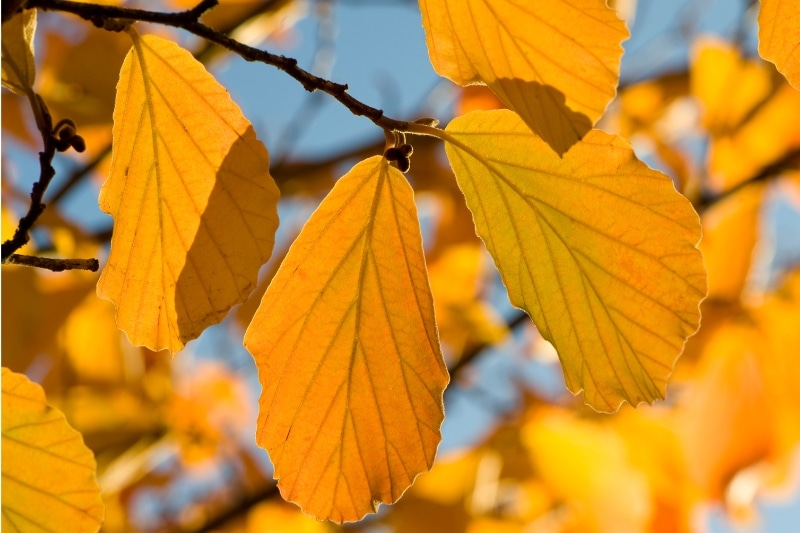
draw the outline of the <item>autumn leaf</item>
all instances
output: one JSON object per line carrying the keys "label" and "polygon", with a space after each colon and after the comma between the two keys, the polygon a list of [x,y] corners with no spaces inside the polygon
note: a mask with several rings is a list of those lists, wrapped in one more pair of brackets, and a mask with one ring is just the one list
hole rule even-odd
{"label": "autumn leaf", "polygon": [[750,269],[755,247],[759,237],[761,212],[764,195],[764,187],[759,184],[753,184],[716,203],[702,215],[703,238],[700,244],[708,274],[708,294],[710,299],[737,301],[740,297],[745,286]]}
{"label": "autumn leaf", "polygon": [[269,287],[245,335],[244,343],[257,362],[262,388],[256,441],[269,451],[282,495],[315,517],[340,522],[358,520],[382,503],[396,502],[419,473],[429,470],[433,462],[443,418],[442,393],[449,379],[439,347],[413,192],[401,173],[379,156],[360,162],[337,183],[301,231]]}
{"label": "autumn leaf", "polygon": [[100,193],[100,208],[115,218],[110,257],[98,284],[98,295],[115,303],[117,310],[117,325],[128,334],[132,343],[175,353],[209,326],[220,321],[234,304],[244,301],[255,284],[259,267],[269,258],[278,222],[276,208],[279,193],[269,174],[269,154],[225,89],[186,51],[164,38],[133,35],[134,45],[126,58],[120,75],[114,117],[114,150],[110,174]]}
{"label": "autumn leaf", "polygon": [[36,27],[36,10],[23,10],[23,12],[13,17],[2,25],[2,85],[16,93],[24,95],[31,91],[35,78],[35,69],[33,45],[33,39]]}
{"label": "autumn leaf", "polygon": [[104,514],[100,493],[95,474],[96,466],[93,454],[84,444],[80,434],[69,426],[63,414],[46,403],[44,392],[40,386],[31,382],[25,376],[2,368],[2,530],[9,533],[35,531],[68,531],[78,533],[98,531]]}
{"label": "autumn leaf", "polygon": [[604,426],[579,419],[567,412],[553,410],[542,414],[521,428],[522,437],[529,448],[539,475],[552,491],[555,500],[565,502],[568,508],[567,513],[575,524],[574,531],[608,532],[619,531],[645,531],[653,513],[650,489],[644,474],[631,464],[630,453],[624,440],[611,429]]}
{"label": "autumn leaf", "polygon": [[624,399],[633,405],[664,398],[667,379],[687,337],[698,329],[700,303],[706,292],[706,277],[700,252],[695,248],[701,234],[698,218],[688,201],[676,192],[669,178],[637,161],[629,144],[620,138],[595,129],[560,159],[510,110],[474,112],[452,121],[445,132],[447,154],[474,218],[476,227],[500,271],[513,304],[528,312],[544,337],[555,345],[562,363],[568,388],[574,393],[584,390],[586,403],[600,411],[615,411]]}
{"label": "autumn leaf", "polygon": [[419,0],[430,58],[436,72],[462,86],[479,83],[486,83],[506,105],[518,113],[530,128],[561,154],[591,129],[615,95],[622,52],[621,42],[629,36],[624,24],[603,0],[556,0],[534,3],[517,0]]}
{"label": "autumn leaf", "polygon": [[765,59],[774,63],[778,69],[796,89],[800,89],[800,3],[778,0],[761,0],[758,20],[759,26],[759,53]]}
{"label": "autumn leaf", "polygon": [[743,58],[737,48],[731,44],[706,38],[698,41],[694,46],[694,60],[690,68],[691,93],[699,102],[703,109],[702,121],[704,126],[711,134],[716,135],[729,133],[739,127],[757,105],[763,102],[772,93],[772,69],[762,61],[754,61]]}

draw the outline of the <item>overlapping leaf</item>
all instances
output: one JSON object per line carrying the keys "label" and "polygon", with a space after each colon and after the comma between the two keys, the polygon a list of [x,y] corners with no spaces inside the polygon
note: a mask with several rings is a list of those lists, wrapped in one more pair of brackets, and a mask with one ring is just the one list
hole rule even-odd
{"label": "overlapping leaf", "polygon": [[432,466],[443,418],[442,394],[449,378],[440,352],[413,194],[403,175],[379,156],[361,162],[341,178],[304,227],[270,285],[245,336],[245,345],[257,362],[262,388],[256,441],[269,451],[282,495],[316,517],[340,522],[358,520],[382,502],[395,502],[418,475]]}
{"label": "overlapping leaf", "polygon": [[698,218],[688,201],[676,192],[669,178],[637,161],[628,142],[595,129],[560,159],[512,111],[478,111],[453,120],[446,130],[447,154],[474,218],[476,228],[493,257],[507,287],[512,303],[528,311],[543,336],[555,345],[564,368],[567,386],[575,393],[584,390],[586,403],[602,411],[615,411],[624,399],[635,405],[665,397],[666,381],[687,337],[697,330],[699,319],[698,306],[707,289],[702,257],[696,246],[701,234]]}
{"label": "overlapping leaf", "polygon": [[19,94],[27,94],[31,89],[35,79],[35,68],[33,46],[33,38],[36,26],[36,10],[27,10],[10,19],[2,25],[2,85]]}
{"label": "overlapping leaf", "polygon": [[784,74],[788,80],[795,88],[800,89],[800,3],[787,0],[761,0],[758,20],[759,24],[759,52],[762,57],[774,63],[780,72]]}
{"label": "overlapping leaf", "polygon": [[134,45],[122,66],[114,115],[114,150],[111,172],[100,194],[100,207],[115,218],[110,257],[98,284],[98,295],[114,302],[117,308],[117,325],[126,332],[134,344],[176,352],[210,325],[219,322],[233,305],[245,300],[256,281],[259,267],[269,258],[278,221],[276,209],[278,191],[268,172],[269,154],[225,89],[187,52],[174,43],[152,36],[134,36]]}
{"label": "overlapping leaf", "polygon": [[93,454],[84,444],[81,435],[69,426],[62,413],[48,405],[42,387],[30,382],[25,376],[2,368],[2,530],[9,533],[33,531],[68,531],[78,533],[98,531],[104,512],[95,473],[96,466]]}
{"label": "overlapping leaf", "polygon": [[556,0],[534,3],[522,0],[419,0],[431,62],[438,73],[461,85],[485,83],[541,137],[558,152],[562,153],[589,131],[615,95],[622,49],[621,42],[629,36],[624,24],[603,0]]}

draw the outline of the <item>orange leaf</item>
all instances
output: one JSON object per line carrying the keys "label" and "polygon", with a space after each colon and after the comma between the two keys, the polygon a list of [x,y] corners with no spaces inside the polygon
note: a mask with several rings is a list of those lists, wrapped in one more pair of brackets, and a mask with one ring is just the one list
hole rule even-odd
{"label": "orange leaf", "polygon": [[603,0],[553,0],[534,4],[518,0],[419,0],[430,58],[436,72],[460,85],[486,83],[507,106],[519,113],[528,126],[561,154],[591,129],[615,95],[622,52],[621,42],[629,36],[625,26]]}
{"label": "orange leaf", "polygon": [[670,179],[637,160],[629,144],[620,138],[595,129],[560,159],[510,110],[474,112],[452,121],[444,133],[447,154],[474,218],[476,227],[502,275],[513,304],[529,312],[542,335],[555,345],[564,368],[567,387],[575,394],[584,389],[586,402],[597,410],[615,411],[624,399],[635,405],[664,398],[667,380],[688,336],[698,329],[699,305],[706,292],[706,276],[700,252],[695,248],[701,232],[698,217],[687,200],[676,192]]}
{"label": "orange leaf", "polygon": [[2,368],[2,531],[10,533],[28,531],[68,531],[78,533],[98,531],[104,512],[95,473],[96,466],[93,454],[84,444],[81,435],[67,424],[63,414],[46,403],[44,392],[40,386],[31,382],[25,376]]}
{"label": "orange leaf", "polygon": [[703,214],[703,238],[700,244],[704,257],[709,279],[709,298],[731,301],[738,301],[746,284],[752,260],[754,248],[758,240],[760,227],[760,218],[764,189],[760,184],[752,184],[733,195],[717,202]]}
{"label": "orange leaf", "polygon": [[762,57],[774,63],[778,69],[796,89],[800,89],[800,3],[791,1],[773,0],[762,0],[758,19],[759,25],[759,52]]}
{"label": "orange leaf", "polygon": [[276,208],[279,193],[268,171],[270,157],[251,126],[223,87],[186,51],[169,41],[157,37],[133,35],[134,46],[126,58],[121,71],[114,117],[114,150],[110,176],[100,192],[100,207],[115,218],[110,257],[98,284],[98,296],[111,300],[117,306],[117,325],[127,333],[132,343],[175,353],[207,327],[220,321],[234,304],[244,301],[254,286],[260,266],[269,258],[278,222]]}
{"label": "orange leaf", "polygon": [[539,476],[545,481],[557,499],[565,502],[570,509],[571,518],[582,527],[575,527],[575,531],[605,532],[618,531],[644,531],[653,511],[651,489],[644,473],[632,464],[631,455],[626,442],[610,428],[583,420],[561,411],[545,412],[522,428],[522,435],[533,456]]}
{"label": "orange leaf", "polygon": [[256,357],[262,388],[256,441],[269,451],[282,495],[315,517],[340,522],[357,520],[376,509],[378,504],[396,501],[419,473],[427,471],[433,463],[443,418],[442,393],[449,379],[438,342],[413,193],[402,174],[379,156],[361,162],[341,178],[301,231],[269,287],[245,335],[244,345]]}
{"label": "orange leaf", "polygon": [[691,67],[691,92],[699,101],[704,111],[702,120],[705,127],[712,134],[728,133],[738,127],[759,103],[763,102],[772,92],[772,69],[762,61],[752,61],[744,59],[734,45],[709,39],[701,39],[695,46],[695,58]]}

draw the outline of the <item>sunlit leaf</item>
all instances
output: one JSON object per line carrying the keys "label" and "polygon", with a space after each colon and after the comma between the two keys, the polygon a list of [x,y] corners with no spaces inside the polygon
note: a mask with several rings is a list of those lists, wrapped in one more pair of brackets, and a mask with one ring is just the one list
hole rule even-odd
{"label": "sunlit leaf", "polygon": [[103,506],[95,474],[96,466],[93,454],[84,444],[81,435],[69,426],[61,412],[48,405],[42,387],[30,382],[25,376],[2,368],[2,531],[10,533],[20,532],[67,531],[78,533],[98,531],[103,517]]}
{"label": "sunlit leaf", "polygon": [[436,261],[430,263],[428,271],[431,288],[434,300],[438,330],[442,343],[447,345],[456,353],[462,353],[465,347],[472,343],[494,343],[502,339],[507,332],[502,319],[481,296],[483,286],[486,280],[485,253],[480,243],[473,243],[452,246],[446,249]]}
{"label": "sunlit leaf", "polygon": [[764,188],[756,184],[745,189],[730,197],[718,202],[705,212],[702,219],[703,225],[703,238],[700,244],[708,274],[709,298],[734,301],[738,300],[747,281],[755,246],[759,235],[761,210]]}
{"label": "sunlit leaf", "polygon": [[763,393],[763,378],[756,350],[762,340],[755,329],[746,324],[731,323],[719,328],[706,345],[697,373],[697,377],[680,408],[677,426],[684,448],[690,474],[707,498],[721,499],[728,481],[740,469],[764,458],[769,451],[771,426],[770,407]]}
{"label": "sunlit leaf", "polygon": [[784,0],[761,0],[758,20],[759,24],[759,52],[762,57],[774,63],[780,72],[784,74],[788,80],[795,88],[800,89],[800,3]]}
{"label": "sunlit leaf", "polygon": [[27,94],[32,88],[35,78],[35,69],[33,44],[33,39],[36,27],[36,10],[26,10],[10,19],[2,25],[2,85],[19,94]]}
{"label": "sunlit leaf", "polygon": [[330,533],[331,531],[327,524],[318,521],[304,514],[296,507],[280,500],[275,501],[265,501],[257,505],[248,513],[244,533]]}
{"label": "sunlit leaf", "polygon": [[186,342],[198,336],[207,326],[219,322],[233,305],[245,300],[256,281],[259,267],[269,258],[278,221],[276,209],[278,192],[269,174],[269,155],[229,94],[190,54],[172,42],[156,37],[134,35],[134,46],[126,58],[120,76],[114,120],[114,149],[111,173],[100,194],[100,207],[115,218],[110,256],[98,284],[98,295],[116,303],[117,325],[127,333],[133,344],[178,352]]}
{"label": "sunlit leaf", "polygon": [[796,271],[787,277],[782,286],[751,306],[747,306],[739,316],[719,326],[705,345],[694,379],[689,385],[683,401],[679,403],[677,423],[691,475],[708,498],[722,499],[728,491],[732,478],[743,469],[758,464],[765,466],[771,476],[785,480],[791,477],[792,466],[800,438],[800,403],[796,391],[796,377],[800,371],[800,328],[800,271]]}
{"label": "sunlit leaf", "polygon": [[739,126],[756,105],[764,101],[772,90],[771,70],[765,62],[748,60],[742,57],[739,51],[733,44],[708,39],[704,39],[695,44],[695,57],[691,67],[691,94],[698,99],[703,109],[702,123],[711,134],[727,133]]}
{"label": "sunlit leaf", "polygon": [[564,368],[567,387],[574,393],[584,390],[586,403],[601,411],[615,411],[624,399],[635,405],[664,398],[667,379],[686,339],[698,329],[699,304],[706,292],[706,277],[700,252],[695,248],[700,236],[698,217],[687,200],[676,192],[670,178],[637,161],[628,142],[595,129],[560,159],[512,111],[479,111],[453,120],[446,130],[447,154],[474,218],[477,231],[487,246],[503,278],[513,304],[529,312],[543,337],[555,345]]}
{"label": "sunlit leaf", "polygon": [[529,127],[561,154],[591,129],[615,95],[622,49],[621,42],[629,36],[624,24],[603,0],[556,0],[534,3],[518,0],[419,0],[431,62],[438,73],[461,85],[486,83],[507,106],[519,113]]}
{"label": "sunlit leaf", "polygon": [[629,531],[644,531],[653,511],[650,490],[645,475],[631,464],[630,456],[625,441],[609,428],[579,419],[566,412],[555,411],[541,415],[522,428],[522,435],[530,449],[539,474],[553,492],[554,498],[565,502],[569,509],[570,521],[575,524],[573,531],[602,532]]}
{"label": "sunlit leaf", "polygon": [[729,135],[713,138],[708,157],[708,164],[711,186],[717,190],[728,189],[750,179],[769,165],[800,147],[800,121],[795,120],[800,114],[800,92],[783,82],[766,102],[755,110],[747,121]]}
{"label": "sunlit leaf", "polygon": [[383,503],[395,502],[418,475],[432,467],[443,418],[442,395],[449,378],[439,348],[413,193],[402,174],[378,156],[363,161],[341,178],[302,230],[267,291],[245,336],[245,346],[255,356],[262,385],[257,442],[269,451],[282,495],[315,517],[339,522],[357,520]]}

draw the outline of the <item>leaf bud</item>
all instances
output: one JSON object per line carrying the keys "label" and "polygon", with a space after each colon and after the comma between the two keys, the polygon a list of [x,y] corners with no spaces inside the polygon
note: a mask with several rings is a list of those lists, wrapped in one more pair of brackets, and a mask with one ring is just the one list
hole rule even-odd
{"label": "leaf bud", "polygon": [[74,135],[70,140],[70,144],[75,151],[81,153],[85,151],[86,147],[85,140],[79,135]]}
{"label": "leaf bud", "polygon": [[70,125],[66,124],[58,130],[58,138],[62,141],[68,141],[74,137],[77,133],[74,127]]}
{"label": "leaf bud", "polygon": [[387,149],[384,153],[384,158],[389,161],[396,161],[406,156],[403,153],[398,147],[392,147]]}
{"label": "leaf bud", "polygon": [[403,173],[407,173],[410,169],[410,161],[407,157],[402,157],[396,161],[397,168]]}

